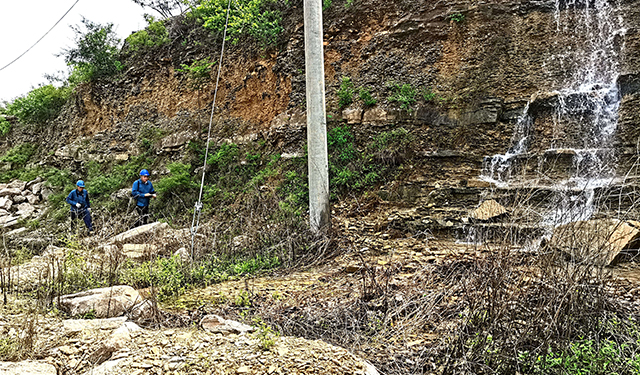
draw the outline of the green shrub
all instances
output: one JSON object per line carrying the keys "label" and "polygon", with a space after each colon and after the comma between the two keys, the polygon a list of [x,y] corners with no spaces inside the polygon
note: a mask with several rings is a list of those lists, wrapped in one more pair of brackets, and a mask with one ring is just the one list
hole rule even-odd
{"label": "green shrub", "polygon": [[57,117],[70,96],[72,90],[68,87],[57,88],[52,85],[47,85],[35,89],[29,92],[25,97],[17,98],[11,103],[7,105],[7,113],[16,116],[22,123],[42,124]]}
{"label": "green shrub", "polygon": [[337,93],[339,100],[339,108],[345,108],[353,102],[354,86],[350,78],[346,77],[342,77],[340,87]]}
{"label": "green shrub", "polygon": [[113,24],[100,25],[83,18],[82,23],[87,31],[83,31],[80,26],[71,26],[76,35],[75,39],[76,45],[74,48],[66,49],[61,52],[65,59],[66,63],[72,67],[72,73],[69,81],[73,83],[77,83],[107,78],[113,76],[122,70],[122,63],[118,60],[120,39],[117,38],[117,34],[113,30]]}
{"label": "green shrub", "polygon": [[558,374],[599,374],[603,375],[616,374],[640,374],[640,338],[637,334],[632,336],[622,335],[618,332],[614,339],[610,338],[603,338],[599,340],[589,339],[583,339],[571,342],[565,350],[554,350],[549,348],[546,354],[533,357],[529,352],[521,352],[517,360],[522,363],[524,373],[535,375]]}
{"label": "green shrub", "polygon": [[329,158],[329,171],[331,187],[333,193],[346,190],[359,190],[373,185],[387,178],[391,177],[395,170],[395,166],[400,164],[403,159],[399,156],[404,153],[412,139],[409,133],[403,128],[381,133],[370,142],[364,146],[362,152],[355,147],[355,140],[350,128],[346,127],[337,127],[330,130],[327,135]]}
{"label": "green shrub", "polygon": [[30,143],[23,143],[16,146],[9,150],[4,156],[0,157],[0,161],[10,163],[16,168],[24,167],[37,150],[37,146]]}
{"label": "green shrub", "polygon": [[170,176],[165,177],[158,181],[156,185],[156,189],[159,193],[178,192],[187,189],[195,189],[199,187],[199,183],[196,183],[193,179],[193,175],[190,171],[192,165],[175,162],[168,165],[167,167],[170,172]]}
{"label": "green shrub", "polygon": [[4,136],[6,135],[10,132],[11,128],[11,124],[6,120],[4,116],[0,116],[0,136]]}
{"label": "green shrub", "polygon": [[429,88],[425,90],[422,95],[423,95],[423,99],[427,102],[429,102],[434,100],[437,98],[437,94],[433,92],[432,92],[430,88]]}
{"label": "green shrub", "polygon": [[[238,0],[231,3],[228,28],[228,35],[235,44],[244,36],[248,36],[252,37],[256,40],[264,47],[271,44],[275,44],[278,36],[283,29],[281,25],[282,19],[279,11],[272,9],[271,5],[275,4],[276,0]],[[202,0],[200,4],[191,14],[196,17],[202,19],[204,27],[215,32],[223,32],[226,20],[227,0]]]}
{"label": "green shrub", "polygon": [[446,18],[447,20],[456,22],[457,23],[463,22],[465,18],[465,15],[460,13],[455,13],[448,15]]}
{"label": "green shrub", "polygon": [[160,258],[154,261],[145,262],[143,264],[124,269],[120,277],[120,281],[127,285],[130,285],[136,288],[143,288],[153,286],[156,290],[157,296],[160,301],[182,294],[186,290],[188,282],[188,267],[184,267],[179,256],[176,255],[170,258]]}
{"label": "green shrub", "polygon": [[359,97],[362,101],[366,107],[370,107],[376,104],[377,100],[372,96],[369,89],[367,88],[360,88],[359,93]]}
{"label": "green shrub", "polygon": [[131,52],[137,52],[164,45],[170,41],[167,30],[163,21],[156,21],[153,16],[146,15],[145,18],[148,23],[147,29],[134,33],[125,39]]}
{"label": "green shrub", "polygon": [[388,97],[388,101],[391,103],[395,102],[400,104],[400,108],[406,110],[411,111],[413,105],[416,101],[416,90],[409,84],[395,84],[391,84],[392,95]]}
{"label": "green shrub", "polygon": [[189,85],[192,90],[199,90],[210,80],[211,76],[211,69],[217,63],[210,61],[210,58],[204,58],[206,59],[197,60],[193,61],[191,65],[181,64],[181,68],[175,70],[177,71],[186,74],[189,81]]}
{"label": "green shrub", "polygon": [[332,0],[323,0],[322,5],[322,10],[324,11],[328,10],[331,6],[332,4]]}

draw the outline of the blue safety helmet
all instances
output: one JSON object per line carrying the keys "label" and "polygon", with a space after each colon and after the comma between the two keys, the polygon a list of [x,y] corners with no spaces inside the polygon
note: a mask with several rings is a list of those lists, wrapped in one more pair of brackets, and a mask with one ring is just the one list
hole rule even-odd
{"label": "blue safety helmet", "polygon": [[85,185],[85,184],[83,180],[79,180],[76,185],[79,187],[83,187],[84,189]]}
{"label": "blue safety helmet", "polygon": [[148,170],[144,169],[140,171],[140,176],[150,176],[150,172],[149,174]]}

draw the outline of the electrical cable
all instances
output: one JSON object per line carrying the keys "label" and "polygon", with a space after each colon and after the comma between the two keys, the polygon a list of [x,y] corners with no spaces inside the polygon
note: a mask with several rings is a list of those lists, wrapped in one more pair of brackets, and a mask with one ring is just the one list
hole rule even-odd
{"label": "electrical cable", "polygon": [[[223,59],[225,48],[226,37],[228,26],[230,10],[231,0],[229,0],[226,17],[226,21],[223,35],[221,51],[214,94],[209,124],[205,154],[200,188],[198,201],[195,205],[191,228],[191,259],[194,260],[194,248],[195,238],[199,225],[202,206],[203,208],[202,199],[203,189],[206,171],[207,160],[210,146],[211,131],[213,118],[216,102]],[[197,215],[197,221],[195,220]]]}
{"label": "electrical cable", "polygon": [[3,70],[14,63],[28,52],[34,47],[45,37],[54,29],[75,6],[79,1],[80,0],[76,0],[76,1],[54,25],[39,39],[30,47],[24,52],[12,61],[6,65],[1,68],[0,69],[1,72]]}

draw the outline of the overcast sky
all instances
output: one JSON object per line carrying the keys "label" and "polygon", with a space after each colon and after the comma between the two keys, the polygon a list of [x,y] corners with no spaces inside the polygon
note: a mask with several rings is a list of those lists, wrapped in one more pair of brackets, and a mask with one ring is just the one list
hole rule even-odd
{"label": "overcast sky", "polygon": [[[153,13],[128,0],[80,0],[75,6],[53,30],[33,48],[17,61],[0,72],[0,103],[25,95],[34,87],[47,82],[43,74],[53,74],[61,70],[68,72],[63,57],[54,56],[64,48],[74,46],[74,33],[69,26],[80,24],[83,17],[100,24],[113,23],[116,32],[122,41],[134,31],[138,31],[146,26],[143,13]],[[0,69],[25,51],[41,37],[63,16],[76,0],[0,0],[0,13],[3,17],[0,21]]]}

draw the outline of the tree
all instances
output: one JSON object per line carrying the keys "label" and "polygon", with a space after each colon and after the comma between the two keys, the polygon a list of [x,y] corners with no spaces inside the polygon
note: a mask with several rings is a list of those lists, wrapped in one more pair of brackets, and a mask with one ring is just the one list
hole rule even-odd
{"label": "tree", "polygon": [[188,3],[183,0],[131,0],[135,3],[145,8],[149,8],[156,11],[159,14],[165,19],[172,17],[175,10],[179,10],[180,14],[184,11],[183,7],[185,7]]}
{"label": "tree", "polygon": [[60,55],[64,56],[67,63],[73,69],[70,81],[80,82],[89,81],[105,78],[115,75],[122,69],[122,65],[118,58],[120,40],[113,30],[113,24],[109,23],[105,25],[98,24],[83,18],[82,23],[86,29],[84,32],[80,25],[70,26],[76,35],[75,40],[77,47],[63,50]]}

